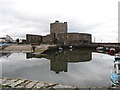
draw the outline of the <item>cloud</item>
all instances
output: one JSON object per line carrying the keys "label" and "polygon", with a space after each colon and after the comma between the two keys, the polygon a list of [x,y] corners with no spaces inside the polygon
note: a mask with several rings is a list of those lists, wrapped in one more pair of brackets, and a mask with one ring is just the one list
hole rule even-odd
{"label": "cloud", "polygon": [[[75,0],[67,0],[65,1],[61,0],[55,1],[57,0],[50,0],[52,1],[46,0],[18,0],[0,0],[0,36],[4,36],[7,34],[8,34],[12,37],[17,38],[17,37],[21,38],[25,38],[25,34],[29,33],[34,34],[36,34],[45,35],[50,33],[50,25],[51,21],[52,23],[56,20],[58,20],[61,22],[68,22],[69,30],[69,32],[73,32],[90,33],[94,36],[92,37],[98,37],[102,39],[101,36],[105,33],[106,33],[103,39],[103,40],[111,38],[111,41],[114,41],[117,37],[117,1],[111,0],[105,0],[107,1],[102,0],[98,2],[99,1],[93,0],[89,1],[89,0],[82,1],[78,0],[74,1]],[[96,40],[99,41],[100,41],[100,39]],[[101,6],[102,4],[102,8]]]}
{"label": "cloud", "polygon": [[39,33],[44,34],[44,33],[48,33],[49,31],[49,24],[46,23],[48,23],[47,19],[44,19],[40,17],[28,16],[15,11],[14,10],[4,9],[4,12],[2,12],[1,16],[0,29],[1,27],[0,33],[10,34],[11,35],[15,37],[24,36],[20,34],[24,34],[25,35],[27,33],[37,33],[35,34]]}

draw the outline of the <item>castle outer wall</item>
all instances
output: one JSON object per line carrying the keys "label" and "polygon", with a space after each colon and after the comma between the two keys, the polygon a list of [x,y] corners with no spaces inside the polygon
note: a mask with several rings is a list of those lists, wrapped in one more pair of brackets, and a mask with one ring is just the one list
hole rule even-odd
{"label": "castle outer wall", "polygon": [[92,34],[78,33],[67,33],[65,34],[58,34],[57,38],[58,42],[64,45],[79,45],[90,44],[92,39],[90,38],[92,38],[91,35]]}
{"label": "castle outer wall", "polygon": [[42,43],[47,44],[54,44],[55,36],[54,34],[49,34],[51,35],[42,36]]}
{"label": "castle outer wall", "polygon": [[42,43],[42,36],[40,35],[27,34],[26,37],[26,43],[33,44],[33,45],[36,44],[38,45]]}

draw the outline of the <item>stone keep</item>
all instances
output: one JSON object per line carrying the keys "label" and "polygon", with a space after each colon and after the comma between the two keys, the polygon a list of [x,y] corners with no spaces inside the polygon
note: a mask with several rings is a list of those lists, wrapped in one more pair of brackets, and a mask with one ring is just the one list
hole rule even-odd
{"label": "stone keep", "polygon": [[50,34],[55,34],[56,37],[57,35],[58,34],[67,33],[67,22],[61,23],[59,21],[55,21],[55,23],[51,23],[50,26]]}

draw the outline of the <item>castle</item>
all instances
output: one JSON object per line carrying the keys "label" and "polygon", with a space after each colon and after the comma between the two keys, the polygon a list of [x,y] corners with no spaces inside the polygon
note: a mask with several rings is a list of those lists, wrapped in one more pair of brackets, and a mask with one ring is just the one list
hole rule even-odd
{"label": "castle", "polygon": [[42,44],[40,43],[49,44],[53,44],[68,45],[87,45],[91,43],[92,36],[90,35],[92,34],[82,33],[68,33],[67,22],[61,23],[63,22],[55,21],[55,23],[51,23],[50,26],[50,34],[46,35],[47,36],[36,35],[28,34],[26,35],[26,39],[27,43],[32,44]]}

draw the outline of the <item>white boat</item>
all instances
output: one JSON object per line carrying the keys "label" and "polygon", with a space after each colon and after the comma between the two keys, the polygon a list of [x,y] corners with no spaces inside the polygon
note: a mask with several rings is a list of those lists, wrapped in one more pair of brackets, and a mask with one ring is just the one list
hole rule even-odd
{"label": "white boat", "polygon": [[110,48],[111,51],[115,51],[115,48]]}
{"label": "white boat", "polygon": [[111,79],[112,83],[116,85],[120,85],[120,74],[116,73],[112,73],[111,75]]}
{"label": "white boat", "polygon": [[97,47],[96,50],[104,50],[104,47]]}
{"label": "white boat", "polygon": [[115,60],[120,60],[120,52],[116,54],[115,55]]}
{"label": "white boat", "polygon": [[114,55],[116,51],[115,48],[110,48],[109,53],[110,55]]}
{"label": "white boat", "polygon": [[111,49],[107,47],[106,46],[105,51],[109,51]]}
{"label": "white boat", "polygon": [[61,47],[57,48],[60,50],[63,50],[63,48]]}
{"label": "white boat", "polygon": [[74,47],[71,45],[68,47],[71,49]]}

